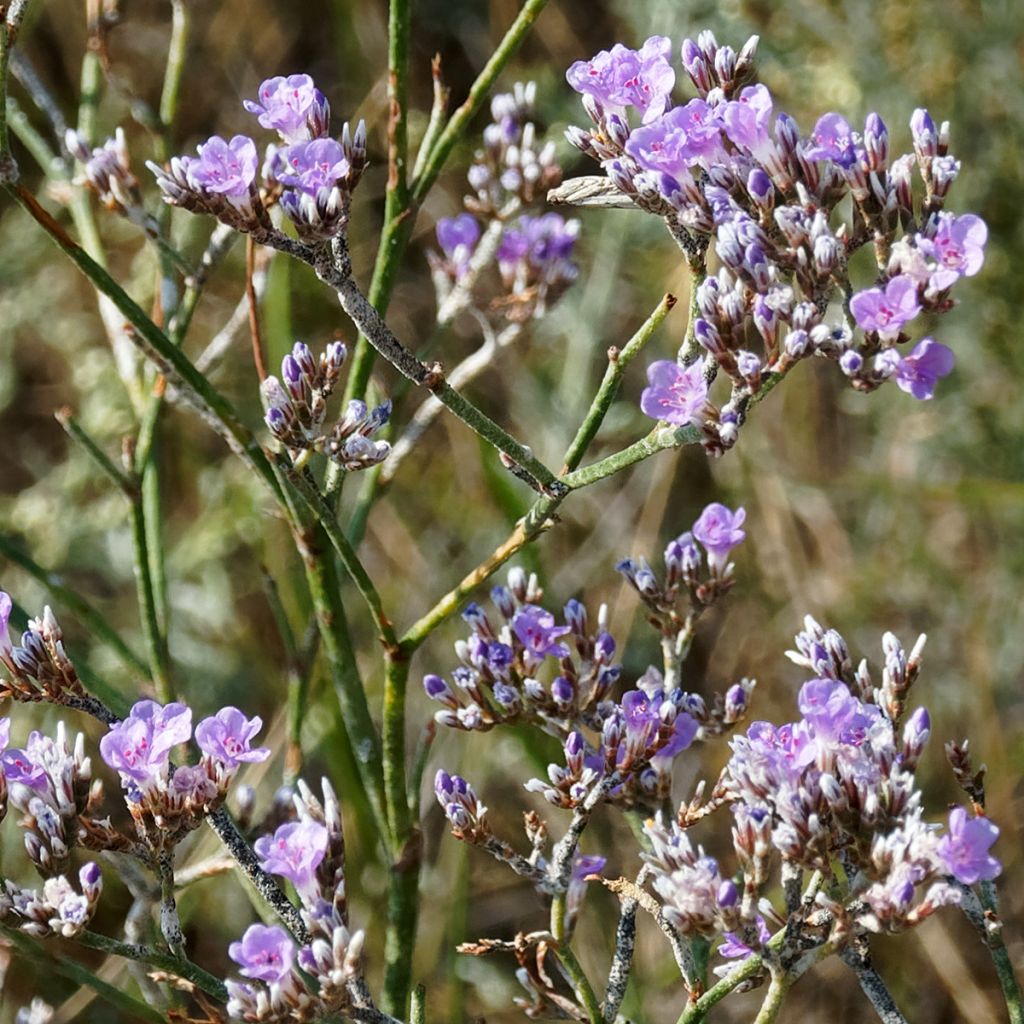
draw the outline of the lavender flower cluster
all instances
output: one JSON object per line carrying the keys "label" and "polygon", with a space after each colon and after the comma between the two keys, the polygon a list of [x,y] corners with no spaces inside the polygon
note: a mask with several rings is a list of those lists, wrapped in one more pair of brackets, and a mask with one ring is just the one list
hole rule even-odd
{"label": "lavender flower cluster", "polygon": [[347,471],[366,469],[383,461],[391,453],[390,443],[380,440],[374,441],[373,436],[389,419],[392,404],[388,400],[370,411],[364,401],[354,399],[349,401],[344,415],[328,431],[323,429],[328,401],[338,382],[341,368],[347,356],[347,347],[336,340],[315,360],[308,346],[298,341],[282,361],[280,378],[270,375],[262,382],[260,390],[266,411],[265,421],[273,436],[284,445],[296,460],[304,453],[321,451]]}
{"label": "lavender flower cluster", "polygon": [[308,74],[270,78],[259,86],[257,101],[244,101],[245,109],[256,116],[261,127],[277,133],[279,142],[266,146],[262,165],[263,189],[257,185],[260,156],[255,140],[239,134],[228,140],[215,136],[198,146],[196,157],[174,157],[167,168],[148,162],[166,202],[199,213],[209,213],[238,230],[256,233],[272,230],[268,209],[277,203],[296,227],[301,237],[310,240],[330,239],[342,232],[347,222],[351,195],[366,168],[366,127],[361,120],[353,130],[346,121],[339,140],[330,136],[330,105]]}
{"label": "lavender flower cluster", "polygon": [[532,112],[537,87],[532,83],[516,83],[512,92],[496,95],[491,102],[492,122],[484,128],[482,149],[478,150],[467,176],[471,192],[464,198],[467,212],[439,219],[435,230],[441,254],[428,253],[441,309],[458,284],[468,303],[478,275],[495,259],[501,280],[501,293],[491,298],[490,305],[502,318],[515,323],[541,317],[576,278],[579,270],[572,257],[581,224],[556,213],[524,212],[540,206],[548,192],[562,181],[562,171],[556,160],[554,142],[539,142]]}
{"label": "lavender flower cluster", "polygon": [[[653,363],[642,405],[646,414],[674,425],[703,425],[712,451],[731,446],[751,401],[807,355],[835,359],[853,387],[868,392],[890,379],[917,399],[931,398],[938,379],[952,372],[953,355],[945,345],[925,336],[906,354],[899,348],[910,340],[909,325],[922,314],[947,312],[952,306],[951,287],[980,269],[987,231],[980,217],[946,211],[946,199],[961,164],[949,153],[949,126],[918,109],[910,120],[913,152],[891,157],[889,131],[878,113],[871,113],[859,133],[839,113],[825,113],[806,136],[787,113],[775,112],[775,100],[763,84],[753,84],[756,35],[737,53],[706,32],[682,45],[682,64],[698,95],[681,106],[672,102],[676,76],[668,37],[652,37],[637,51],[619,45],[569,67],[566,79],[582,97],[593,127],[568,129],[569,142],[602,164],[609,189],[637,207],[664,217],[699,279],[695,295],[698,314],[678,361]],[[874,281],[858,290],[850,279],[855,252],[870,243],[875,255]],[[710,386],[719,370],[730,379],[729,399],[718,409],[709,399]],[[849,195],[853,219],[838,224],[839,204]],[[705,277],[705,255],[713,247],[719,270]],[[924,191],[915,201],[912,178],[916,166]]]}
{"label": "lavender flower cluster", "polygon": [[[623,806],[656,806],[670,791],[673,761],[696,740],[717,736],[741,721],[754,684],[744,679],[711,703],[679,686],[680,670],[700,614],[731,588],[733,568],[727,554],[746,537],[740,528],[745,514],[714,503],[701,514],[691,531],[672,542],[665,551],[665,578],[660,581],[645,560],[626,559],[617,566],[647,605],[662,637],[663,667],[649,666],[633,687],[614,700],[611,692],[621,681],[622,667],[614,661],[618,644],[607,630],[607,608],[602,606],[593,625],[585,607],[574,599],[563,608],[563,625],[541,603],[544,597],[535,577],[513,568],[506,585],[492,589],[491,600],[504,622],[497,627],[480,605],[470,604],[461,615],[473,632],[455,646],[461,663],[451,674],[453,685],[435,673],[424,677],[425,693],[444,707],[434,715],[439,724],[466,731],[487,731],[500,724],[527,722],[562,740],[566,763],[549,765],[547,780],[533,779],[525,785],[556,806],[575,809],[596,792]],[[460,804],[459,819],[472,808]]]}
{"label": "lavender flower cluster", "polygon": [[345,856],[340,807],[330,784],[323,779],[321,802],[302,781],[294,798],[292,819],[256,841],[255,848],[262,869],[291,883],[299,899],[302,920],[308,932],[308,941],[299,946],[282,926],[254,924],[228,950],[245,981],[228,980],[228,1014],[248,1022],[309,1021],[365,1004],[361,962],[364,931],[350,931],[345,879]]}

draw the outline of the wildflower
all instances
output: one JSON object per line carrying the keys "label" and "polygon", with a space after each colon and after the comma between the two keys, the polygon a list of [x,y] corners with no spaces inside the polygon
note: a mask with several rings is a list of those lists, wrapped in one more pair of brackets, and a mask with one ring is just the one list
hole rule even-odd
{"label": "wildflower", "polygon": [[[43,739],[41,732],[33,731],[30,735],[25,749],[16,749],[6,750],[0,758],[4,775],[8,784],[20,784],[39,792],[47,792],[50,787],[48,775],[37,754]],[[2,746],[6,747],[10,721],[4,718],[5,727]]]}
{"label": "wildflower", "polygon": [[295,143],[326,134],[329,117],[329,106],[324,96],[315,86],[311,77],[305,73],[283,77],[279,76],[263,81],[258,90],[259,102],[243,101],[243,105],[249,113],[257,114],[260,125],[265,128],[277,131],[286,143]]}
{"label": "wildflower", "polygon": [[309,895],[317,890],[316,869],[326,854],[329,836],[326,828],[313,820],[283,824],[271,835],[264,836],[256,840],[254,848],[260,859],[260,866],[265,870],[290,880],[301,895]]}
{"label": "wildflower", "polygon": [[741,507],[734,512],[719,503],[710,503],[702,512],[693,527],[693,536],[708,552],[711,566],[724,567],[731,550],[745,539],[746,533],[741,528],[746,516],[745,510]]}
{"label": "wildflower", "polygon": [[524,605],[516,613],[512,620],[512,629],[529,654],[538,659],[550,656],[559,658],[568,657],[569,649],[565,644],[558,642],[558,638],[570,632],[570,626],[556,626],[553,614],[536,605]]}
{"label": "wildflower", "polygon": [[817,122],[811,136],[813,144],[804,153],[809,160],[830,160],[844,168],[851,166],[856,159],[856,152],[854,134],[849,124],[840,114],[832,112],[822,116]]}
{"label": "wildflower", "polygon": [[166,770],[171,749],[178,744],[187,742],[191,735],[191,710],[179,702],[162,706],[153,701],[142,701],[135,704],[126,720],[112,726],[100,742],[101,756],[106,763],[120,773],[122,778],[145,784],[153,781]]}
{"label": "wildflower", "polygon": [[576,92],[592,97],[608,112],[624,115],[630,106],[640,111],[643,123],[648,123],[661,115],[666,109],[675,80],[675,72],[669,62],[672,48],[671,40],[664,36],[655,36],[648,39],[638,52],[617,43],[610,51],[601,51],[589,61],[577,61],[567,70],[566,77],[569,84]]}
{"label": "wildflower", "polygon": [[917,288],[911,276],[901,274],[891,279],[884,288],[872,288],[856,293],[851,300],[850,308],[859,326],[866,331],[876,331],[883,338],[894,338],[908,322],[922,310],[917,295]]}
{"label": "wildflower", "polygon": [[758,158],[772,145],[768,130],[773,104],[770,92],[763,84],[745,87],[737,99],[726,103],[719,114],[726,137],[738,148]]}
{"label": "wildflower", "polygon": [[640,402],[642,411],[649,416],[680,427],[697,421],[707,399],[707,387],[701,365],[697,362],[686,368],[672,361],[658,361],[648,367],[649,386],[643,391]]}
{"label": "wildflower", "polygon": [[480,228],[476,219],[470,213],[463,213],[455,217],[439,219],[436,226],[437,240],[446,257],[453,266],[457,278],[462,276],[466,270],[480,236]]}
{"label": "wildflower", "polygon": [[230,199],[238,200],[247,197],[256,176],[258,161],[255,143],[248,137],[237,135],[228,142],[216,135],[198,147],[198,158],[189,160],[186,171],[189,184],[200,191],[222,194]]}
{"label": "wildflower", "polygon": [[949,831],[939,842],[938,853],[950,873],[960,882],[966,885],[972,885],[981,880],[991,880],[999,875],[1002,869],[1000,862],[988,852],[999,836],[1000,829],[985,816],[969,817],[965,809],[958,806],[951,810],[949,816]]}
{"label": "wildflower", "polygon": [[955,357],[949,348],[931,338],[925,338],[915,346],[913,350],[896,364],[894,378],[898,387],[905,392],[920,400],[932,399],[938,379],[951,373],[955,363]]}
{"label": "wildflower", "polygon": [[215,716],[204,719],[196,726],[195,735],[197,744],[204,754],[231,767],[235,767],[244,762],[262,762],[270,756],[270,749],[265,747],[252,748],[251,741],[262,727],[262,719],[257,716],[249,719],[237,708],[229,706],[220,710]]}
{"label": "wildflower", "polygon": [[296,187],[302,192],[315,197],[321,189],[331,189],[349,173],[350,166],[340,143],[333,139],[325,138],[296,143],[277,153],[273,163],[273,177],[283,184]]}
{"label": "wildflower", "polygon": [[721,152],[721,138],[720,127],[711,107],[702,99],[693,99],[685,105],[676,107],[656,120],[633,132],[626,146],[626,151],[644,169],[666,175],[678,186],[678,179],[685,176],[687,170],[699,161],[709,159]]}
{"label": "wildflower", "polygon": [[284,929],[279,926],[267,926],[255,924],[247,929],[241,940],[230,944],[228,954],[240,967],[240,974],[272,984],[281,982],[289,975],[294,960],[295,950],[294,944]]}
{"label": "wildflower", "polygon": [[937,229],[931,237],[917,235],[917,247],[935,261],[936,267],[929,277],[929,289],[934,292],[940,292],[950,287],[962,276],[974,276],[980,269],[984,260],[984,247],[987,240],[987,226],[981,218],[971,214],[957,216],[947,213],[939,213]]}

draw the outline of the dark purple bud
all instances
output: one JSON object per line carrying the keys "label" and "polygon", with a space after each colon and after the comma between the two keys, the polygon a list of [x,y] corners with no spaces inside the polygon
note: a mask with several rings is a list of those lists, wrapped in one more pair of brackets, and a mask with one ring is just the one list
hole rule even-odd
{"label": "dark purple bud", "polygon": [[768,210],[771,206],[771,201],[774,196],[774,186],[768,174],[760,168],[754,168],[748,176],[746,184],[748,193],[755,203],[760,207]]}
{"label": "dark purple bud", "polygon": [[291,354],[285,356],[282,362],[282,374],[288,384],[296,384],[302,379],[302,371],[299,364]]}
{"label": "dark purple bud", "polygon": [[731,907],[736,904],[738,897],[738,889],[730,879],[722,882],[717,891],[717,901],[720,907]]}
{"label": "dark purple bud", "polygon": [[854,350],[848,350],[839,358],[839,363],[843,373],[850,377],[855,376],[860,372],[863,366],[863,358],[859,353]]}
{"label": "dark purple bud", "polygon": [[585,751],[586,745],[582,736],[577,730],[570,733],[565,742],[565,752],[567,757],[573,758],[581,756]]}
{"label": "dark purple bud", "polygon": [[879,171],[886,167],[888,160],[888,131],[886,125],[877,113],[870,113],[866,120],[863,140],[867,166],[869,171]]}
{"label": "dark purple bud", "polygon": [[100,881],[102,877],[102,873],[99,865],[93,862],[88,862],[82,868],[79,876],[81,884],[85,887],[95,887]]}
{"label": "dark purple bud", "polygon": [[603,631],[598,636],[595,643],[595,660],[607,662],[614,656],[616,649],[616,642],[609,632]]}
{"label": "dark purple bud", "polygon": [[447,682],[441,677],[435,674],[429,674],[424,677],[423,684],[427,696],[434,700],[440,700],[446,697],[452,696],[452,692]]}
{"label": "dark purple bud", "polygon": [[938,149],[938,136],[935,123],[926,109],[919,108],[914,111],[910,123],[915,151],[921,160],[929,159],[937,155]]}
{"label": "dark purple bud", "polygon": [[563,676],[559,676],[552,682],[551,689],[552,698],[560,705],[566,706],[571,704],[575,695],[575,690],[570,680]]}
{"label": "dark purple bud", "polygon": [[461,612],[461,618],[474,629],[489,631],[486,615],[480,605],[476,602],[472,602]]}
{"label": "dark purple bud", "polygon": [[798,124],[792,117],[782,111],[776,119],[775,130],[776,139],[785,155],[791,155],[795,153],[800,139],[800,133]]}
{"label": "dark purple bud", "polygon": [[726,693],[726,706],[734,711],[740,710],[745,707],[747,703],[747,693],[743,686],[739,684],[734,684]]}
{"label": "dark purple bud", "polygon": [[435,793],[440,801],[445,804],[454,791],[454,786],[452,777],[442,769],[439,769],[435,776]]}
{"label": "dark purple bud", "polygon": [[566,623],[575,635],[583,637],[587,635],[588,618],[585,606],[577,600],[572,599],[564,606],[564,618]]}

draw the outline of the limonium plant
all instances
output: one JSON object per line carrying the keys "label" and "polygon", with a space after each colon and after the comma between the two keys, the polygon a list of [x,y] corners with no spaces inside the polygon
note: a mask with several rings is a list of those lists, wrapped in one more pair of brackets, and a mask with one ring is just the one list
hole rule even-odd
{"label": "limonium plant", "polygon": [[[761,988],[756,1024],[775,1021],[793,984],[831,956],[847,966],[884,1024],[905,1019],[871,954],[873,936],[902,934],[937,913],[965,913],[988,948],[1013,1022],[1024,1010],[998,917],[999,826],[986,815],[983,781],[964,740],[946,744],[946,757],[965,800],[947,809],[925,799],[916,771],[935,751],[921,684],[925,643],[884,634],[876,667],[852,652],[840,632],[806,617],[787,656],[803,674],[787,723],[764,721],[752,677],[709,689],[692,669],[691,649],[706,617],[742,580],[746,538],[764,528],[742,508],[713,500],[658,556],[628,551],[613,567],[641,604],[653,642],[615,634],[610,608],[547,592],[516,556],[550,528],[574,494],[665,450],[695,445],[714,458],[736,446],[757,405],[805,359],[827,359],[850,388],[892,402],[939,400],[955,354],[934,336],[961,280],[983,269],[987,226],[948,203],[961,166],[951,150],[951,128],[922,109],[884,113],[909,123],[909,133],[891,133],[879,112],[856,125],[834,110],[801,127],[756,78],[757,36],[735,49],[703,31],[694,40],[653,36],[635,50],[619,42],[564,72],[583,109],[567,141],[594,163],[592,175],[563,177],[564,144],[539,126],[533,82],[495,93],[467,173],[463,209],[438,219],[424,260],[437,296],[436,323],[403,338],[388,324],[387,306],[418,210],[544,3],[528,0],[463,103],[451,115],[439,58],[433,65],[434,107],[415,158],[409,148],[409,6],[392,0],[387,181],[379,254],[367,294],[349,242],[354,193],[374,159],[375,126],[334,117],[329,98],[305,72],[269,76],[240,105],[251,117],[248,134],[215,135],[174,156],[164,133],[145,173],[120,127],[104,142],[82,128],[61,132],[53,158],[71,188],[139,231],[160,265],[159,314],[152,317],[21,181],[19,145],[0,102],[0,182],[98,289],[119,370],[135,388],[138,428],[117,464],[67,409],[58,418],[130,509],[146,656],[137,693],[116,691],[66,647],[58,617],[86,608],[62,591],[32,619],[0,590],[0,819],[14,806],[34,886],[11,864],[0,890],[0,928],[19,956],[60,939],[134,963],[139,992],[114,994],[133,1018],[189,1020],[423,1022],[429,1016],[412,968],[419,916],[447,894],[421,884],[422,820],[437,813],[430,789],[454,839],[497,860],[547,916],[547,926],[463,943],[461,954],[498,960],[519,982],[514,1004],[528,1017],[623,1022],[641,919],[651,919],[675,965],[679,984],[666,992],[681,1023],[706,1020],[731,993]],[[158,578],[160,526],[146,493],[155,473],[153,433],[168,400],[193,410],[238,456],[294,539],[314,615],[308,632],[322,648],[354,759],[368,837],[388,864],[386,909],[368,919],[350,913],[342,813],[348,792],[300,777],[301,746],[291,733],[286,786],[260,818],[248,779],[277,752],[258,715],[226,701],[200,720],[176,686]],[[690,275],[688,325],[673,358],[639,358],[677,300],[670,295],[615,349],[559,468],[553,469],[463,390],[488,367],[503,365],[584,272],[571,205],[661,219]],[[359,550],[374,505],[446,411],[475,433],[532,503],[505,540],[404,630],[397,627]],[[243,415],[203,372],[222,354],[186,355],[189,326],[209,275],[238,237],[247,245],[246,298],[264,422]],[[298,261],[339,301],[357,340],[295,345],[269,374],[257,319],[260,251]],[[522,782],[525,834],[509,834],[472,771],[430,762],[433,731],[540,733],[554,759]],[[192,865],[190,835],[211,828],[254,903],[250,922],[213,963],[193,958],[177,906]],[[614,948],[598,974],[573,951],[582,908],[596,887],[615,894]],[[644,437],[595,461],[586,457],[625,378],[635,379]],[[0,5],[0,100],[13,68],[46,114],[46,94],[23,54],[11,60],[28,3]],[[385,693],[374,708],[354,654],[347,610],[372,621]],[[108,878],[127,878],[135,903],[124,941],[94,928]],[[451,368],[429,356],[432,334],[461,318],[479,332],[479,347]],[[198,263],[174,246],[171,211],[198,217],[210,233]],[[161,124],[170,124],[183,77],[185,21],[176,21]],[[631,823],[634,847],[615,851],[616,877],[593,822],[617,814]],[[440,626],[459,615],[465,632],[450,656],[413,657]],[[404,378],[389,398],[368,385],[378,355]],[[57,724],[30,731],[24,704],[59,706]],[[352,473],[362,488],[350,520],[339,519],[339,493]],[[431,708],[427,739],[410,757],[406,730]],[[716,749],[720,773],[703,778],[706,748]],[[103,620],[86,622],[117,644]],[[425,393],[410,411],[409,385]]]}

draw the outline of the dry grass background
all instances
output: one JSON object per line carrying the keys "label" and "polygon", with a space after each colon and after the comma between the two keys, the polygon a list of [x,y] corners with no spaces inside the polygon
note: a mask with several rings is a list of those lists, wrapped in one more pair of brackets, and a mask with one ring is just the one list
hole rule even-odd
{"label": "dry grass background", "polygon": [[[639,670],[657,650],[611,567],[621,554],[656,554],[712,498],[747,506],[750,539],[738,554],[739,585],[718,617],[702,625],[688,685],[711,691],[744,674],[759,678],[757,715],[779,721],[790,715],[800,675],[781,655],[807,611],[844,632],[855,652],[878,664],[881,632],[930,636],[918,698],[933,710],[934,736],[922,775],[935,818],[955,795],[940,749],[944,739],[966,737],[989,769],[990,813],[1000,825],[1008,941],[1017,962],[1024,965],[1022,582],[1024,578],[1024,352],[1021,329],[1024,6],[1011,0],[728,0],[685,4],[663,0],[553,0],[503,82],[536,78],[541,116],[555,136],[581,113],[562,76],[566,65],[618,40],[636,44],[656,30],[677,40],[706,26],[734,45],[759,32],[762,79],[805,128],[824,109],[883,114],[898,152],[910,142],[905,122],[916,105],[952,121],[954,150],[964,161],[954,205],[982,214],[992,231],[985,271],[957,290],[963,305],[936,327],[958,354],[958,370],[925,405],[891,389],[867,398],[842,390],[831,367],[804,366],[760,408],[736,450],[717,463],[692,450],[663,456],[575,497],[563,521],[525,556],[557,604],[572,596],[610,601],[621,641],[630,630],[629,668]],[[129,639],[139,644],[128,529],[121,502],[66,440],[51,412],[68,401],[112,453],[134,425],[89,289],[19,211],[5,204],[0,221],[0,528],[97,604]],[[309,614],[291,542],[235,459],[187,411],[167,417],[163,449],[175,683],[200,714],[231,702],[261,714],[282,740],[284,668],[257,570],[262,561],[279,580],[294,624]],[[380,0],[280,4],[264,0],[197,0],[176,143],[179,152],[209,134],[249,130],[240,102],[268,75],[307,69],[329,96],[337,117],[366,117],[374,165],[357,194],[353,244],[356,270],[368,278],[382,204],[386,4]],[[480,403],[552,464],[564,449],[598,381],[607,347],[627,338],[666,289],[685,296],[687,282],[670,240],[651,218],[618,211],[583,215],[580,280],[546,321],[471,389]],[[371,519],[363,554],[397,623],[407,623],[501,539],[528,499],[457,422],[437,422]],[[428,986],[431,1021],[514,1021],[510,964],[457,959],[449,950],[460,938],[503,934],[543,922],[541,902],[514,880],[446,837],[436,808],[427,800],[424,910],[414,974]],[[1000,1022],[998,990],[986,952],[951,910],[909,936],[877,942],[877,962],[914,1022]],[[422,0],[414,6],[413,137],[422,131],[429,99],[429,58],[439,51],[457,102],[517,8],[514,0]],[[531,800],[520,786],[533,769],[518,737],[439,736],[430,766],[463,767],[510,830]],[[434,307],[424,256],[436,218],[457,210],[472,135],[426,202],[388,317],[399,336],[422,341]],[[277,358],[296,336],[318,346],[337,328],[350,332],[332,299],[302,268],[276,260],[264,312],[265,330]],[[25,48],[70,115],[86,31],[78,0],[37,3]],[[215,880],[194,886],[182,904],[193,956],[214,971],[226,968],[226,946],[252,919],[241,888]],[[133,0],[110,38],[116,72],[155,103],[169,27],[167,3]],[[675,1021],[682,996],[667,950],[645,921],[626,1013],[643,1024]],[[791,996],[783,1021],[869,1021],[872,1016],[851,975],[834,963],[806,978]],[[358,801],[350,798],[350,891],[378,966],[383,868],[365,837]],[[59,1020],[125,1021],[61,981],[15,964],[6,973],[1,1021],[39,991],[59,1007]],[[303,732],[308,777],[328,770],[351,798],[332,696],[319,673]],[[243,290],[240,251],[216,273],[186,344],[194,356],[226,319]],[[141,299],[152,293],[153,263],[132,228],[106,217],[101,222],[113,266]],[[595,892],[581,922],[582,958],[597,976],[610,950],[614,904]],[[260,420],[254,374],[244,338],[215,378],[255,425]],[[637,366],[600,439],[606,452],[646,430],[635,403],[643,378]],[[70,648],[127,693],[139,685],[65,613]],[[602,821],[587,846],[608,851],[611,871],[634,869],[635,847],[627,830]],[[150,143],[119,97],[108,93],[100,111],[104,130],[124,123],[140,167]],[[457,625],[444,629],[419,653],[412,677],[451,666]],[[47,598],[37,582],[0,560],[1,583],[32,610]],[[476,345],[472,323],[459,322],[440,342],[439,356],[451,365]],[[368,624],[351,615],[374,700],[381,683]],[[129,902],[110,871],[100,929],[115,929]],[[666,357],[682,331],[682,303],[648,351]],[[757,994],[723,1003],[715,1020],[749,1021]],[[175,225],[183,246],[197,253],[206,227],[185,215]],[[281,778],[279,758],[255,773],[264,806]],[[410,743],[432,710],[417,688],[411,704]],[[679,785],[717,771],[724,751],[712,749]],[[4,862],[15,874],[20,839],[11,823],[3,833]],[[27,720],[52,724],[50,711],[18,709],[14,737],[22,740]],[[109,981],[129,983],[119,962],[101,968]],[[561,143],[568,173],[590,171]],[[378,367],[376,382],[387,392],[395,375]]]}

